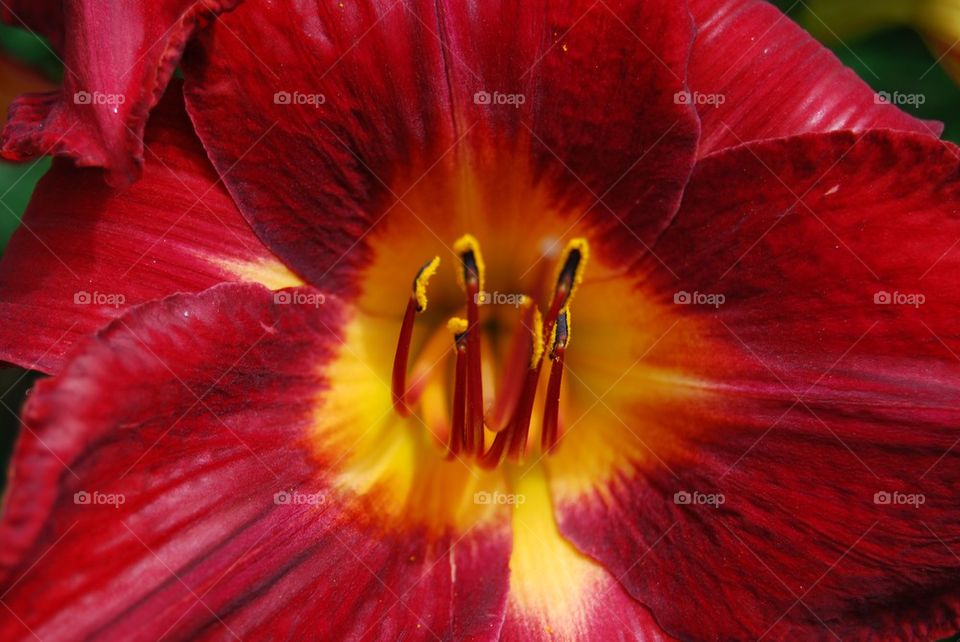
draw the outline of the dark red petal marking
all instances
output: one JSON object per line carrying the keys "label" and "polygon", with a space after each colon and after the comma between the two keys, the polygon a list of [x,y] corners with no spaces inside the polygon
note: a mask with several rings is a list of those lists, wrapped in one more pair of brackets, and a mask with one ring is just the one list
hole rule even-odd
{"label": "dark red petal marking", "polygon": [[887,128],[939,136],[943,128],[942,123],[922,121],[895,107],[877,100],[877,94],[851,70],[842,65],[835,55],[770,3],[760,0],[690,0],[690,9],[698,28],[689,69],[689,97],[697,106],[702,128],[699,156],[743,143],[804,133]]}
{"label": "dark red petal marking", "polygon": [[[197,291],[225,281],[253,280],[287,272],[287,280],[270,285],[283,288],[297,281],[261,243],[239,212],[209,163],[184,111],[179,84],[176,80],[155,110],[144,140],[151,151],[140,181],[120,193],[104,185],[97,170],[75,168],[65,161],[57,161],[37,186],[20,228],[14,234],[0,262],[0,360],[50,373],[57,371],[76,342],[134,306],[179,291]],[[240,273],[243,265],[250,269],[246,276]]]}
{"label": "dark red petal marking", "polygon": [[[18,442],[0,530],[0,587],[7,616],[0,618],[0,640],[93,638],[131,640],[184,639],[395,639],[403,637],[496,640],[505,609],[510,548],[508,508],[494,510],[492,518],[466,534],[432,529],[412,523],[385,523],[375,494],[361,499],[336,484],[338,453],[330,444],[316,443],[317,401],[329,384],[321,370],[341,348],[343,323],[353,314],[331,295],[320,307],[276,303],[273,293],[254,285],[224,285],[193,295],[179,295],[138,308],[80,347],[58,376],[38,383],[23,415],[28,428]],[[73,499],[80,492],[125,498],[120,505]]]}
{"label": "dark red petal marking", "polygon": [[[177,65],[183,48],[199,24],[237,5],[240,0],[165,0],[158,2],[131,1],[118,4],[109,18],[105,20],[100,3],[83,0],[64,0],[62,11],[54,10],[47,26],[56,39],[62,33],[62,55],[66,68],[62,89],[55,92],[22,96],[12,106],[0,140],[0,153],[9,160],[24,160],[47,154],[70,157],[79,166],[105,167],[107,180],[114,185],[124,185],[138,177],[144,162],[143,133],[150,111],[163,93]],[[25,20],[35,15],[31,10]]]}
{"label": "dark red petal marking", "polygon": [[[652,260],[640,268],[656,304],[675,311],[683,327],[694,325],[705,343],[684,353],[656,346],[643,359],[651,368],[679,367],[696,393],[622,417],[645,441],[604,482],[571,479],[574,466],[551,478],[560,528],[581,551],[603,562],[634,596],[647,604],[666,631],[683,639],[939,639],[955,633],[960,618],[960,563],[949,546],[960,539],[955,492],[960,482],[960,451],[956,446],[960,416],[960,283],[960,149],[926,136],[878,130],[862,135],[844,132],[757,143],[709,156],[696,169],[679,216],[654,249],[680,280]],[[673,304],[678,290],[725,296],[724,302]],[[565,464],[567,439],[547,461],[549,467]]]}
{"label": "dark red petal marking", "polygon": [[[237,203],[261,236],[300,273],[335,290],[359,291],[361,271],[371,262],[371,246],[364,234],[392,207],[382,225],[408,210],[396,202],[405,170],[417,174],[440,162],[423,180],[428,183],[445,172],[446,161],[516,155],[519,148],[530,152],[517,163],[562,204],[597,227],[599,240],[627,264],[645,251],[634,235],[649,243],[674,215],[696,151],[697,127],[694,108],[674,102],[674,94],[682,89],[694,31],[684,3],[630,1],[590,5],[550,0],[472,3],[378,0],[364,3],[248,3],[221,17],[199,36],[200,45],[185,58],[189,108],[199,134]],[[427,226],[440,230],[440,219],[455,220],[457,230],[473,228],[467,209],[451,205],[431,211]],[[524,94],[521,107],[474,104],[478,91]],[[591,100],[583,100],[584,86],[591,86]],[[495,193],[496,185],[482,184],[481,188]],[[275,43],[299,43],[297,47],[278,47]],[[306,99],[322,95],[323,105]]]}

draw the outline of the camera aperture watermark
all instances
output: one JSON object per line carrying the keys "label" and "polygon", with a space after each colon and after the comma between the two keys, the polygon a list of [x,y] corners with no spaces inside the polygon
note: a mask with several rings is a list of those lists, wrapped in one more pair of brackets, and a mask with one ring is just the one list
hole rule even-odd
{"label": "camera aperture watermark", "polygon": [[725,503],[725,496],[721,493],[704,493],[697,491],[691,491],[682,490],[674,493],[673,500],[676,505],[691,506],[710,506],[717,508]]}
{"label": "camera aperture watermark", "polygon": [[111,506],[117,508],[125,503],[126,499],[125,495],[121,493],[103,493],[99,491],[90,492],[83,490],[74,494],[73,500],[75,505],[96,506]]}
{"label": "camera aperture watermark", "polygon": [[674,103],[680,105],[717,106],[723,105],[726,101],[726,96],[721,93],[705,93],[697,91],[679,91],[674,94]]}
{"label": "camera aperture watermark", "polygon": [[726,299],[725,295],[720,293],[702,293],[697,291],[691,292],[683,291],[679,291],[674,294],[673,300],[676,305],[703,305],[718,308],[725,303]]}
{"label": "camera aperture watermark", "polygon": [[926,298],[924,294],[920,293],[902,293],[898,291],[891,292],[885,291],[879,291],[875,293],[873,298],[876,305],[905,305],[917,308],[926,302]]}
{"label": "camera aperture watermark", "polygon": [[303,105],[310,106],[317,108],[326,103],[326,98],[324,94],[320,93],[312,93],[296,91],[288,91],[283,90],[275,92],[273,96],[273,103],[279,105]]}
{"label": "camera aperture watermark", "polygon": [[518,108],[526,102],[526,96],[521,93],[505,93],[497,91],[492,92],[484,91],[479,91],[474,94],[473,100],[475,105],[496,106],[511,106]]}
{"label": "camera aperture watermark", "polygon": [[480,291],[474,295],[474,300],[477,305],[508,305],[517,308],[523,305],[527,298],[524,294],[494,292]]}
{"label": "camera aperture watermark", "polygon": [[891,92],[881,91],[874,94],[874,98],[875,104],[888,104],[902,107],[907,106],[916,108],[926,103],[926,96],[921,93],[904,93],[897,91]]}
{"label": "camera aperture watermark", "polygon": [[296,291],[282,291],[274,293],[274,303],[285,305],[304,305],[318,307],[325,303],[325,295],[321,293],[311,293]]}
{"label": "camera aperture watermark", "polygon": [[96,291],[92,292],[84,291],[76,291],[73,296],[73,303],[76,305],[93,305],[119,307],[125,304],[126,299],[124,294],[120,293],[104,293]]}
{"label": "camera aperture watermark", "polygon": [[81,90],[74,93],[73,102],[78,105],[107,105],[118,106],[126,103],[126,95],[118,93],[108,93],[97,91],[90,92]]}
{"label": "camera aperture watermark", "polygon": [[273,500],[274,504],[279,505],[308,505],[312,506],[325,504],[326,500],[325,493],[301,493],[297,491],[279,491],[274,493]]}
{"label": "camera aperture watermark", "polygon": [[875,505],[894,506],[910,506],[918,508],[925,503],[925,495],[921,493],[905,493],[897,491],[879,491],[873,494],[873,501]]}
{"label": "camera aperture watermark", "polygon": [[521,505],[525,503],[525,495],[521,494],[515,494],[496,492],[481,491],[474,493],[474,504],[481,505]]}

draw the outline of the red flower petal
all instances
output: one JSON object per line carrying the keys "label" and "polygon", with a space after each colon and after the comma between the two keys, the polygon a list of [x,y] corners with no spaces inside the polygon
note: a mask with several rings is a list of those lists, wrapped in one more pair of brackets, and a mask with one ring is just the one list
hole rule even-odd
{"label": "red flower petal", "polygon": [[39,184],[19,230],[15,233],[0,263],[0,360],[48,372],[57,371],[73,344],[131,306],[179,291],[196,291],[224,281],[257,280],[277,288],[296,284],[296,278],[264,247],[240,215],[209,164],[185,114],[179,87],[173,87],[155,111],[146,138],[148,157],[142,180],[120,193],[105,186],[97,170],[75,168],[59,161]]}
{"label": "red flower petal", "polygon": [[[489,177],[492,166],[514,167],[526,177],[530,192],[543,187],[555,208],[585,214],[625,253],[639,254],[644,248],[622,225],[649,242],[673,214],[695,150],[696,127],[693,109],[672,99],[681,88],[692,34],[689,16],[682,5],[674,2],[539,2],[441,3],[419,1],[411,3],[375,2],[241,7],[204,33],[202,49],[186,59],[188,109],[212,159],[247,218],[278,254],[316,284],[322,279],[336,289],[350,283],[354,270],[370,261],[365,233],[413,207],[406,195],[415,187],[441,196],[440,204],[426,213],[414,207],[415,225],[431,227],[455,214],[474,219],[488,213],[471,211],[467,194],[498,194]],[[436,182],[452,175],[453,182],[438,188]]]}
{"label": "red flower petal", "polygon": [[[10,107],[9,118],[1,137],[3,158],[23,160],[46,154],[70,157],[79,165],[105,167],[108,181],[115,185],[128,183],[137,177],[143,163],[143,132],[150,110],[162,94],[178,62],[180,54],[198,23],[235,6],[239,0],[165,0],[161,2],[131,1],[117,4],[106,17],[100,3],[83,0],[64,0],[62,12],[28,10],[21,19],[28,25],[34,27],[41,18],[46,24],[45,31],[55,36],[61,14],[64,22],[62,52],[65,68],[63,87],[57,92],[23,95]],[[15,6],[6,17],[16,24],[23,9]]]}
{"label": "red flower petal", "polygon": [[26,428],[15,453],[12,481],[0,530],[3,604],[17,616],[0,619],[0,637],[6,640],[37,635],[44,639],[87,637],[132,640],[229,638],[258,639],[395,639],[405,636],[492,640],[503,618],[509,549],[508,508],[491,506],[488,519],[463,532],[385,526],[378,511],[334,486],[336,463],[343,453],[316,441],[317,402],[327,384],[319,370],[338,352],[346,310],[330,296],[319,306],[274,303],[274,294],[257,285],[225,284],[195,295],[179,295],[135,309],[84,346],[56,378],[39,383],[25,410]]}
{"label": "red flower petal", "polygon": [[[935,639],[955,632],[960,624],[960,601],[955,590],[960,564],[952,545],[960,535],[955,515],[955,489],[960,481],[956,428],[960,423],[960,334],[958,330],[960,250],[960,173],[956,147],[924,136],[885,131],[808,136],[750,145],[706,158],[695,171],[678,217],[653,250],[676,277],[651,258],[643,291],[664,322],[655,335],[697,337],[679,352],[672,337],[637,357],[661,377],[646,394],[622,415],[636,439],[621,439],[622,460],[601,470],[569,436],[550,464],[561,529],[583,551],[601,560],[674,636],[692,639],[830,639]],[[717,509],[706,502],[718,493],[726,499]]]}
{"label": "red flower petal", "polygon": [[691,0],[690,5],[698,30],[689,70],[691,95],[697,103],[702,125],[701,156],[723,148],[757,140],[807,133],[850,129],[858,131],[874,128],[887,128],[939,136],[943,128],[941,123],[918,120],[890,104],[878,103],[878,95],[851,70],[843,66],[833,54],[771,4],[761,0]]}

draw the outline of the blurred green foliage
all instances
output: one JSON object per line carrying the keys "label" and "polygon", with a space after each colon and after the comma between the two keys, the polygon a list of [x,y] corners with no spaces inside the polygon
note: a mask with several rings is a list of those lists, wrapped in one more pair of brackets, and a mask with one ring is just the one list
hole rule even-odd
{"label": "blurred green foliage", "polygon": [[58,81],[63,77],[63,65],[46,41],[27,30],[0,24],[0,49],[51,79]]}
{"label": "blurred green foliage", "polygon": [[[906,28],[898,28],[880,32],[859,40],[845,41],[830,47],[842,62],[853,70],[876,91],[897,92],[904,94],[918,94],[924,96],[926,102],[918,107],[904,106],[905,111],[920,118],[943,122],[946,126],[943,137],[960,144],[960,89],[937,62],[920,37],[914,32]],[[772,2],[793,17],[799,17],[807,8],[802,0],[775,0]]]}
{"label": "blurred green foliage", "polygon": [[28,203],[36,182],[40,179],[50,166],[50,161],[47,157],[35,162],[23,165],[6,162],[0,163],[0,253],[2,251],[10,237],[19,224],[20,218]]}
{"label": "blurred green foliage", "polygon": [[[50,159],[44,158],[32,162],[19,164],[0,161],[0,254],[19,224],[37,182],[51,165]],[[19,425],[17,415],[29,389],[37,378],[36,374],[17,368],[0,368],[0,470],[6,471]],[[62,64],[42,39],[21,29],[0,25],[0,55],[13,58],[36,70],[52,80],[59,81],[62,75]],[[6,475],[0,475],[0,492],[6,481]]]}
{"label": "blurred green foliage", "polygon": [[[21,216],[26,207],[37,181],[46,172],[50,165],[49,158],[24,164],[14,164],[0,160],[0,253],[4,249],[12,233],[19,225]],[[44,40],[24,30],[0,24],[0,52],[5,56],[9,56],[37,70],[43,75],[58,82],[63,73],[62,64]]]}
{"label": "blurred green foliage", "polygon": [[833,48],[839,58],[877,91],[898,92],[905,94],[917,94],[925,97],[925,103],[916,108],[904,105],[905,111],[921,118],[940,121],[946,125],[943,137],[960,144],[960,90],[934,59],[924,43],[916,33],[905,28],[877,34],[860,42]]}

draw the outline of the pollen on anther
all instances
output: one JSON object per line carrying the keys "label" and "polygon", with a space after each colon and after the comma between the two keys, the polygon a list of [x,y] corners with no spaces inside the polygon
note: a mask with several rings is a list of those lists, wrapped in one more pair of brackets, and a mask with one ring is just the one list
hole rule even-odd
{"label": "pollen on anther", "polygon": [[569,343],[570,339],[570,312],[569,307],[563,309],[558,316],[557,321],[552,330],[549,344],[551,347],[550,359],[556,359],[558,350],[565,350]]}
{"label": "pollen on anther", "polygon": [[582,280],[586,265],[589,258],[589,244],[585,238],[579,237],[568,242],[562,254],[563,259],[559,264],[556,275],[556,286],[558,290],[562,288],[566,290],[566,300],[571,299]]}
{"label": "pollen on anther", "polygon": [[467,290],[468,273],[472,274],[477,283],[477,290],[484,291],[484,283],[485,267],[479,243],[473,235],[468,233],[463,235],[454,242],[453,249],[462,262],[462,268],[456,272],[458,283],[463,290]]}
{"label": "pollen on anther", "polygon": [[535,368],[540,362],[543,356],[544,350],[544,339],[543,334],[544,330],[543,323],[543,318],[539,308],[535,307],[533,313],[532,327],[531,330],[533,337],[532,350],[531,355],[530,368]]}
{"label": "pollen on anther", "polygon": [[427,307],[427,300],[426,291],[429,280],[437,271],[440,261],[440,257],[436,256],[425,264],[424,264],[418,272],[413,283],[413,292],[416,300],[417,312],[424,312]]}
{"label": "pollen on anther", "polygon": [[447,329],[456,336],[460,336],[466,332],[468,328],[468,322],[464,318],[454,317],[447,321]]}

